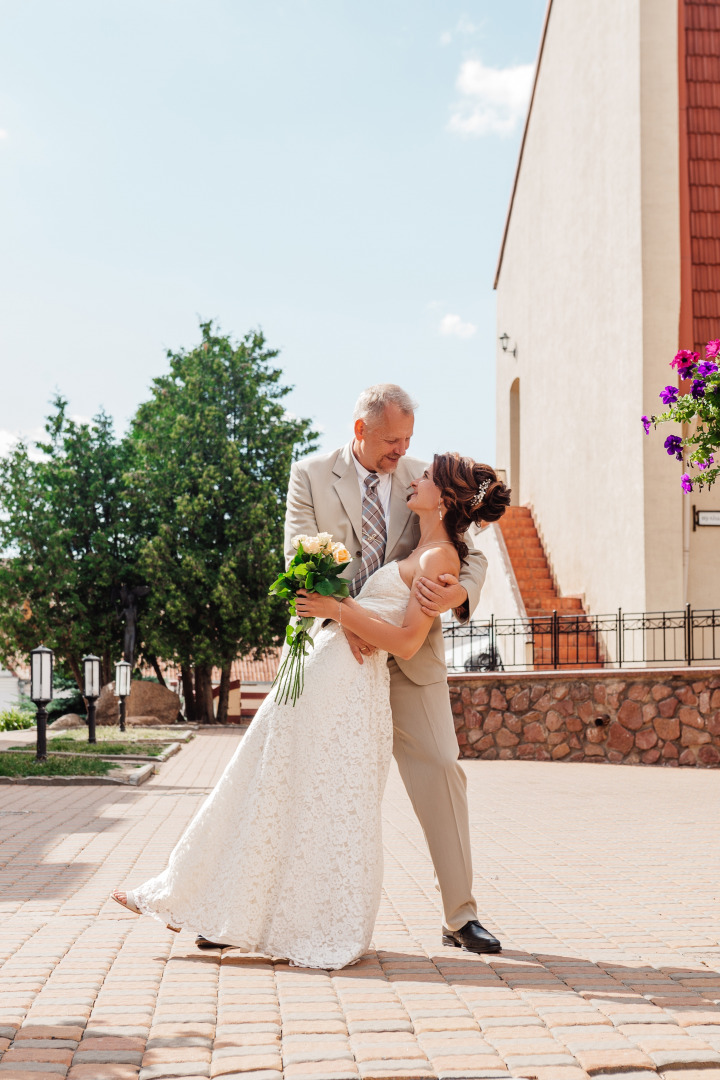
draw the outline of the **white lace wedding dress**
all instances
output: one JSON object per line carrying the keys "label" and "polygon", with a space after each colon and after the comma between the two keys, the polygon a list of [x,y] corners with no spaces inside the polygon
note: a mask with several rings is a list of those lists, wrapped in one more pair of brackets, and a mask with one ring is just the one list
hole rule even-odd
{"label": "white lace wedding dress", "polygon": [[[276,703],[273,690],[262,705],[218,783],[177,844],[163,873],[133,890],[138,908],[166,922],[247,951],[285,958],[307,967],[339,968],[356,960],[368,949],[379,904],[383,870],[381,804],[392,751],[392,725],[386,652],[378,652],[358,665],[341,630],[333,623],[319,632],[306,663],[305,688],[295,707]],[[394,562],[371,575],[358,595],[358,603],[400,626],[410,594]]]}

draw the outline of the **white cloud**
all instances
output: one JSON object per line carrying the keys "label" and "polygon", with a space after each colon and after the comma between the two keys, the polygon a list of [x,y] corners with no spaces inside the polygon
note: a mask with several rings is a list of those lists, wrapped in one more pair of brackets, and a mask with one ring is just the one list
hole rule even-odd
{"label": "white cloud", "polygon": [[8,136],[8,131],[4,129],[0,129],[0,140],[6,139]]}
{"label": "white cloud", "polygon": [[459,20],[454,29],[443,32],[440,37],[440,44],[444,45],[449,45],[456,36],[467,37],[472,36],[480,32],[482,28],[482,24],[476,24],[471,21],[467,17],[463,16]]}
{"label": "white cloud", "polygon": [[525,115],[533,81],[534,65],[530,64],[501,68],[486,67],[481,61],[476,59],[463,61],[455,86],[463,97],[454,107],[449,123],[449,130],[467,137],[478,137],[489,134],[509,135]]}
{"label": "white cloud", "polygon": [[477,327],[473,324],[469,322],[464,322],[458,314],[448,314],[444,316],[439,325],[439,330],[442,335],[449,336],[456,336],[465,339],[469,338],[475,334]]}
{"label": "white cloud", "polygon": [[29,456],[34,460],[38,460],[43,456],[38,453],[33,444],[37,439],[41,441],[48,437],[43,427],[37,427],[28,432],[12,431],[8,429],[0,429],[0,457],[6,457],[15,446],[19,439],[22,438],[29,444]]}

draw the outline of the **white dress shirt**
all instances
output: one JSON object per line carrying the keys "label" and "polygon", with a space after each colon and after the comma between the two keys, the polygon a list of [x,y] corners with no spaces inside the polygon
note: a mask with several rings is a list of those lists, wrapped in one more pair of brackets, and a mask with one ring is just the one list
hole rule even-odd
{"label": "white dress shirt", "polygon": [[[389,524],[390,504],[391,497],[392,473],[377,473],[379,480],[377,487],[377,492],[386,522],[386,528]],[[353,459],[357,473],[361,496],[361,501],[366,495],[365,478],[371,473],[358,460],[353,451],[352,453]]]}

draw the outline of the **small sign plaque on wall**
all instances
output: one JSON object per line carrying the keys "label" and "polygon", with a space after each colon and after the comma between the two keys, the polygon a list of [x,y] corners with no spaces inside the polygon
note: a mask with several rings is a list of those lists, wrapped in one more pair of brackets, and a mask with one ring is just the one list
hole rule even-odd
{"label": "small sign plaque on wall", "polygon": [[693,532],[699,527],[708,526],[716,526],[720,527],[720,510],[699,510],[693,505]]}

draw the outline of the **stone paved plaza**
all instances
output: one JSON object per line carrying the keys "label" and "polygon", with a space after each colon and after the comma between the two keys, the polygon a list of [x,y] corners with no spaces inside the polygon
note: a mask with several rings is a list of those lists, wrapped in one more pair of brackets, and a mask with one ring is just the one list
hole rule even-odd
{"label": "stone paved plaza", "polygon": [[1,895],[0,1080],[159,1080],[174,1077],[241,1077],[245,1080],[333,1080],[401,1078],[584,1080],[585,1076],[677,1080],[720,1079],[720,771],[512,761],[468,761],[476,883],[482,919],[505,943],[502,955],[483,958],[440,945],[440,905],[422,836],[394,766],[385,803],[386,886],[371,952],[356,966],[337,972],[298,969],[228,950],[200,953],[190,933],[172,934],[152,919],[129,916],[107,899],[112,886],[138,883],[162,868],[169,850],[232,754],[238,734],[201,734],[144,787],[7,785],[0,787]]}

